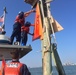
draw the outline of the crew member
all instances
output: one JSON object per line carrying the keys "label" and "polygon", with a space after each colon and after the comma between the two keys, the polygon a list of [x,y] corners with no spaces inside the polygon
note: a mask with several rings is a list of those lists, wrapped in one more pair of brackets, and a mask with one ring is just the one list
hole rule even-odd
{"label": "crew member", "polygon": [[33,34],[29,32],[30,30],[30,26],[35,26],[33,25],[29,22],[26,22],[24,26],[21,27],[21,34],[22,46],[25,46],[27,42],[28,38],[28,34],[33,35]]}
{"label": "crew member", "polygon": [[24,12],[19,12],[19,13],[16,18],[15,22],[13,26],[13,30],[12,34],[10,38],[11,42],[10,44],[13,44],[14,37],[16,37],[16,42],[20,42],[21,38],[21,26],[24,25],[25,21],[24,14]]}
{"label": "crew member", "polygon": [[7,63],[4,68],[3,71],[3,75],[31,75],[31,74],[28,69],[26,65],[22,63],[20,63],[19,58],[19,51],[18,50],[16,51],[11,52],[12,62]]}

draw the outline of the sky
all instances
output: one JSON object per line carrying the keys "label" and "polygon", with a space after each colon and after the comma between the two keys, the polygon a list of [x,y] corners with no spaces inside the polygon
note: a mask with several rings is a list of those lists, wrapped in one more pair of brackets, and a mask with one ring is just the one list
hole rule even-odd
{"label": "sky", "polygon": [[[76,55],[75,53],[76,47],[75,45],[76,41],[76,28],[75,30],[76,26],[76,20],[75,22],[76,18],[76,0],[71,0],[73,1],[67,0],[53,0],[51,3],[51,7],[50,12],[51,10],[51,14],[54,18],[54,19],[58,21],[64,29],[64,30],[61,31],[56,33],[55,35],[56,35],[57,46],[57,50],[60,57],[62,63],[70,62],[72,63],[76,63],[76,57],[75,59]],[[31,5],[28,4],[23,1],[25,0],[0,0],[0,15],[4,14],[3,13],[3,8],[5,7],[7,8],[7,12],[9,13],[6,14],[5,25],[6,34],[9,38],[11,35],[12,31],[12,27],[14,23],[15,18],[19,11],[23,11],[26,12],[30,10],[31,10]],[[42,60],[41,45],[41,41],[39,39],[35,41],[32,41],[32,38],[29,34],[28,39],[27,45],[31,44],[32,47],[32,51],[27,54],[27,55],[20,59],[20,61],[26,64],[27,64],[28,67],[38,67],[42,66]],[[35,17],[35,13],[33,13],[29,15],[26,19],[26,21],[28,21],[32,23],[33,25],[34,23]],[[31,27],[31,34],[33,31],[33,27]]]}

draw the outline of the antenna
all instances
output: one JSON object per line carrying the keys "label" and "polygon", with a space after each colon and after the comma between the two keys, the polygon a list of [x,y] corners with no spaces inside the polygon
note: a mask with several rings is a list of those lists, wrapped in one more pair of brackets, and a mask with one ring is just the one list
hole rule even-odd
{"label": "antenna", "polygon": [[5,21],[7,10],[6,12],[6,7],[4,7],[4,11],[3,15],[4,19],[2,26],[1,26],[3,30],[2,33],[3,34],[5,34],[6,33],[5,28]]}

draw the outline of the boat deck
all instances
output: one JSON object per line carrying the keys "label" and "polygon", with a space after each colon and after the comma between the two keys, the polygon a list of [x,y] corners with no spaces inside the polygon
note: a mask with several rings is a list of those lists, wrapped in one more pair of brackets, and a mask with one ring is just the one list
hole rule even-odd
{"label": "boat deck", "polygon": [[20,52],[20,58],[21,58],[27,54],[32,50],[32,48],[29,44],[29,46],[25,46],[15,45],[0,45],[0,62],[4,56],[5,60],[11,60],[10,52],[12,51],[19,50]]}

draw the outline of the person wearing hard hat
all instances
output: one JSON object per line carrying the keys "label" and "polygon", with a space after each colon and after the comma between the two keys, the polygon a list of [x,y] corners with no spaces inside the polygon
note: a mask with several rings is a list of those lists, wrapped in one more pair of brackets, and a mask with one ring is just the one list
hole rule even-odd
{"label": "person wearing hard hat", "polygon": [[3,75],[31,75],[31,74],[28,69],[26,65],[22,63],[20,63],[19,58],[19,51],[18,50],[16,51],[11,52],[11,54],[12,62],[6,63],[6,64],[3,70]]}
{"label": "person wearing hard hat", "polygon": [[35,26],[29,22],[26,22],[24,26],[21,27],[21,45],[24,46],[26,45],[28,38],[28,34],[33,35],[33,34],[29,32],[30,30],[30,26]]}
{"label": "person wearing hard hat", "polygon": [[10,38],[10,42],[11,40],[10,44],[13,44],[14,37],[16,37],[16,42],[20,42],[21,38],[21,33],[20,35],[21,31],[21,26],[24,25],[25,21],[24,14],[24,12],[19,12],[19,13],[16,17],[14,25],[13,24],[13,29],[12,34]]}

